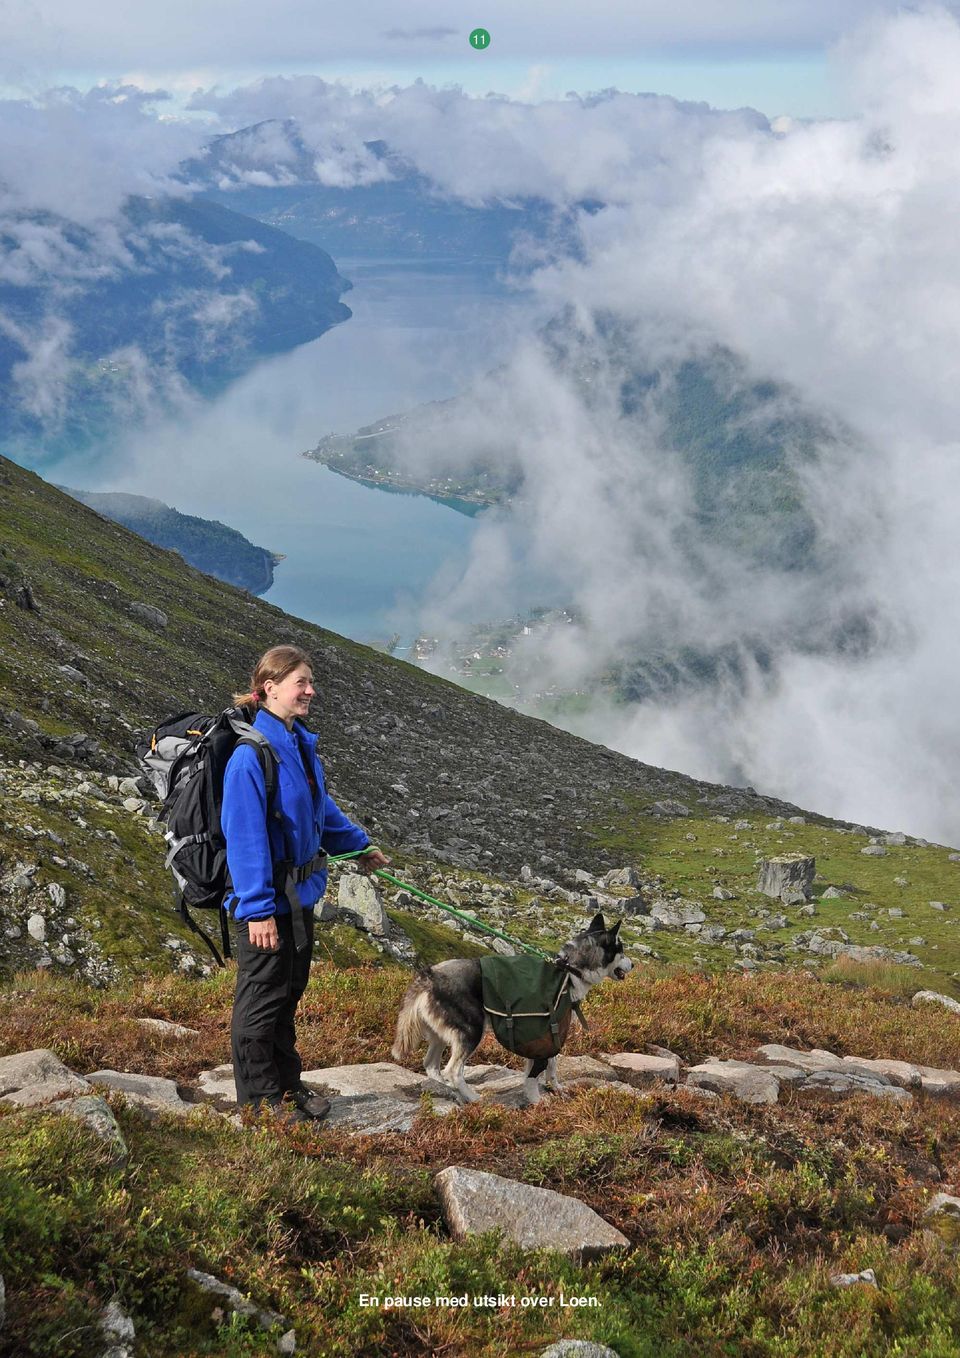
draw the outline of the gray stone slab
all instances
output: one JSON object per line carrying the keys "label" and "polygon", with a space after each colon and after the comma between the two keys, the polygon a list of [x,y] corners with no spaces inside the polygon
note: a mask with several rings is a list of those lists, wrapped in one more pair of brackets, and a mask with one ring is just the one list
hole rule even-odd
{"label": "gray stone slab", "polygon": [[136,1018],[135,1022],[140,1026],[155,1032],[163,1036],[167,1036],[176,1039],[184,1039],[200,1036],[199,1031],[170,1021],[156,1018]]}
{"label": "gray stone slab", "polygon": [[814,1049],[807,1052],[777,1044],[766,1044],[759,1047],[756,1054],[759,1061],[771,1065],[794,1066],[809,1073],[825,1070],[838,1070],[843,1068],[842,1059],[834,1054],[823,1049]]}
{"label": "gray stone slab", "polygon": [[445,1219],[453,1237],[458,1240],[486,1231],[501,1230],[505,1238],[527,1249],[551,1248],[583,1261],[630,1247],[628,1239],[585,1204],[573,1198],[473,1169],[451,1166],[436,1174],[435,1183],[439,1191]]}
{"label": "gray stone slab", "polygon": [[659,1082],[678,1083],[680,1075],[679,1061],[674,1057],[664,1057],[642,1053],[620,1052],[603,1056],[605,1060],[618,1074],[619,1078],[629,1084],[645,1087]]}
{"label": "gray stone slab", "polygon": [[305,1071],[302,1076],[304,1083],[311,1085],[323,1085],[333,1091],[342,1095],[374,1094],[407,1097],[415,1100],[426,1083],[426,1077],[394,1063],[380,1061],[321,1068]]}
{"label": "gray stone slab", "polygon": [[35,1049],[0,1059],[0,1101],[4,1104],[21,1107],[39,1106],[67,1096],[77,1096],[91,1093],[91,1087],[85,1080],[71,1072],[54,1053],[46,1049]]}
{"label": "gray stone slab", "polygon": [[232,1064],[225,1064],[200,1073],[198,1077],[198,1091],[208,1098],[227,1102],[236,1103],[236,1090],[233,1074]]}
{"label": "gray stone slab", "polygon": [[107,1069],[95,1072],[87,1077],[91,1084],[122,1093],[129,1102],[149,1111],[187,1116],[193,1115],[199,1111],[200,1105],[187,1102],[181,1097],[176,1083],[171,1079],[135,1073],[121,1072]]}
{"label": "gray stone slab", "polygon": [[861,1093],[901,1103],[912,1103],[912,1095],[906,1090],[890,1083],[878,1073],[869,1075],[865,1072],[856,1072],[849,1070],[825,1070],[811,1074],[804,1080],[802,1091],[820,1091],[841,1099]]}
{"label": "gray stone slab", "polygon": [[380,1134],[390,1132],[406,1132],[410,1130],[419,1111],[419,1101],[369,1093],[363,1094],[332,1097],[330,1110],[323,1122],[324,1127],[338,1127],[357,1134]]}
{"label": "gray stone slab", "polygon": [[843,1066],[848,1067],[854,1071],[862,1071],[868,1074],[874,1073],[884,1076],[891,1084],[907,1090],[918,1090],[922,1088],[922,1076],[919,1068],[908,1062],[885,1058],[871,1059],[848,1055],[843,1058]]}
{"label": "gray stone slab", "polygon": [[778,1078],[766,1067],[752,1065],[744,1062],[713,1060],[688,1069],[686,1085],[705,1088],[719,1094],[729,1094],[743,1102],[754,1104],[776,1104],[779,1098],[780,1084]]}

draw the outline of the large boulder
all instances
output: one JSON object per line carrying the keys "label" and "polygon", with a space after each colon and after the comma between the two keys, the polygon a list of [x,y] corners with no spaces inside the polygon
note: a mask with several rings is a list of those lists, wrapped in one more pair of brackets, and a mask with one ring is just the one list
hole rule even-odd
{"label": "large boulder", "polygon": [[49,1111],[65,1115],[81,1122],[95,1134],[103,1143],[115,1168],[125,1168],[129,1158],[129,1152],[123,1135],[110,1107],[100,1095],[88,1095],[77,1098],[69,1098],[49,1105]]}
{"label": "large boulder", "polygon": [[338,888],[338,907],[358,917],[363,928],[372,935],[383,936],[388,933],[389,924],[378,889],[370,878],[359,874],[344,874],[340,878]]}
{"label": "large boulder", "polygon": [[811,898],[816,870],[815,858],[801,853],[792,853],[773,857],[762,861],[758,881],[758,888],[762,894],[779,900],[786,904],[801,904]]}
{"label": "large boulder", "polygon": [[934,991],[923,990],[914,994],[911,1002],[914,1007],[920,1007],[926,1004],[936,1004],[954,1013],[960,1014],[960,1003],[951,997]]}
{"label": "large boulder", "polygon": [[527,1249],[551,1248],[580,1260],[595,1258],[630,1247],[628,1239],[585,1204],[573,1198],[474,1169],[451,1165],[435,1176],[447,1226],[456,1240],[492,1230],[500,1230],[506,1238]]}
{"label": "large boulder", "polygon": [[90,1085],[68,1069],[53,1052],[46,1049],[36,1049],[0,1058],[0,1102],[21,1106],[41,1105],[69,1095],[82,1095],[91,1093]]}

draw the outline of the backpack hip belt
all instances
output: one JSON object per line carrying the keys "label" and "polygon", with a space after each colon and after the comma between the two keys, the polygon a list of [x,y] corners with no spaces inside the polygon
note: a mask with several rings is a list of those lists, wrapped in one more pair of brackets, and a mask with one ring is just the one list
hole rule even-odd
{"label": "backpack hip belt", "polygon": [[306,931],[303,916],[303,908],[296,886],[306,881],[317,872],[326,868],[328,855],[322,849],[308,862],[297,867],[283,862],[279,864],[275,881],[280,882],[276,888],[277,894],[285,897],[290,907],[294,941],[297,952],[307,947]]}

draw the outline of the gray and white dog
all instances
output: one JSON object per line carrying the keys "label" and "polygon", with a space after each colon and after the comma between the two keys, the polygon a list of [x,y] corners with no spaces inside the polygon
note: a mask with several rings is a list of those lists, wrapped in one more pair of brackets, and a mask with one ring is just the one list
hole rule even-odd
{"label": "gray and white dog", "polygon": [[[480,962],[472,959],[453,959],[418,972],[406,992],[400,1010],[392,1053],[396,1061],[407,1061],[415,1057],[422,1042],[428,1042],[424,1066],[427,1076],[447,1086],[465,1102],[475,1101],[481,1096],[467,1086],[464,1077],[465,1062],[477,1047],[490,1023],[485,1016]],[[556,960],[571,976],[571,999],[578,1004],[594,986],[608,978],[623,980],[633,967],[625,954],[619,934],[620,920],[608,928],[601,913],[596,915],[588,927],[563,946]],[[540,1078],[531,1076],[535,1061],[527,1060],[523,1090],[530,1104],[540,1101]],[[555,1057],[548,1060],[543,1076],[546,1086],[559,1089]],[[450,1053],[445,1065],[440,1064],[447,1047]]]}

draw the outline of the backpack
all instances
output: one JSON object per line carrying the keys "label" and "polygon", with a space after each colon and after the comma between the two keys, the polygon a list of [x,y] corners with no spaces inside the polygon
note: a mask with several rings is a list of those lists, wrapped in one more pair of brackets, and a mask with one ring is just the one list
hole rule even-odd
{"label": "backpack", "polygon": [[510,1051],[535,1061],[534,1071],[545,1068],[546,1060],[559,1054],[568,1034],[573,1003],[570,993],[571,973],[553,963],[535,956],[492,956],[480,958],[483,1006],[497,1040]]}
{"label": "backpack", "polygon": [[186,712],[166,719],[152,733],[149,743],[137,746],[139,760],[155,786],[163,804],[159,819],[167,824],[164,836],[170,846],[164,865],[172,870],[179,913],[188,926],[202,938],[220,966],[224,961],[204,931],[191,918],[188,907],[219,910],[224,956],[231,956],[226,911],[221,910],[230,887],[221,817],[224,771],[231,755],[239,743],[256,749],[266,783],[267,815],[271,814],[277,779],[276,755],[266,738],[250,723],[248,709],[232,707],[215,716]]}

